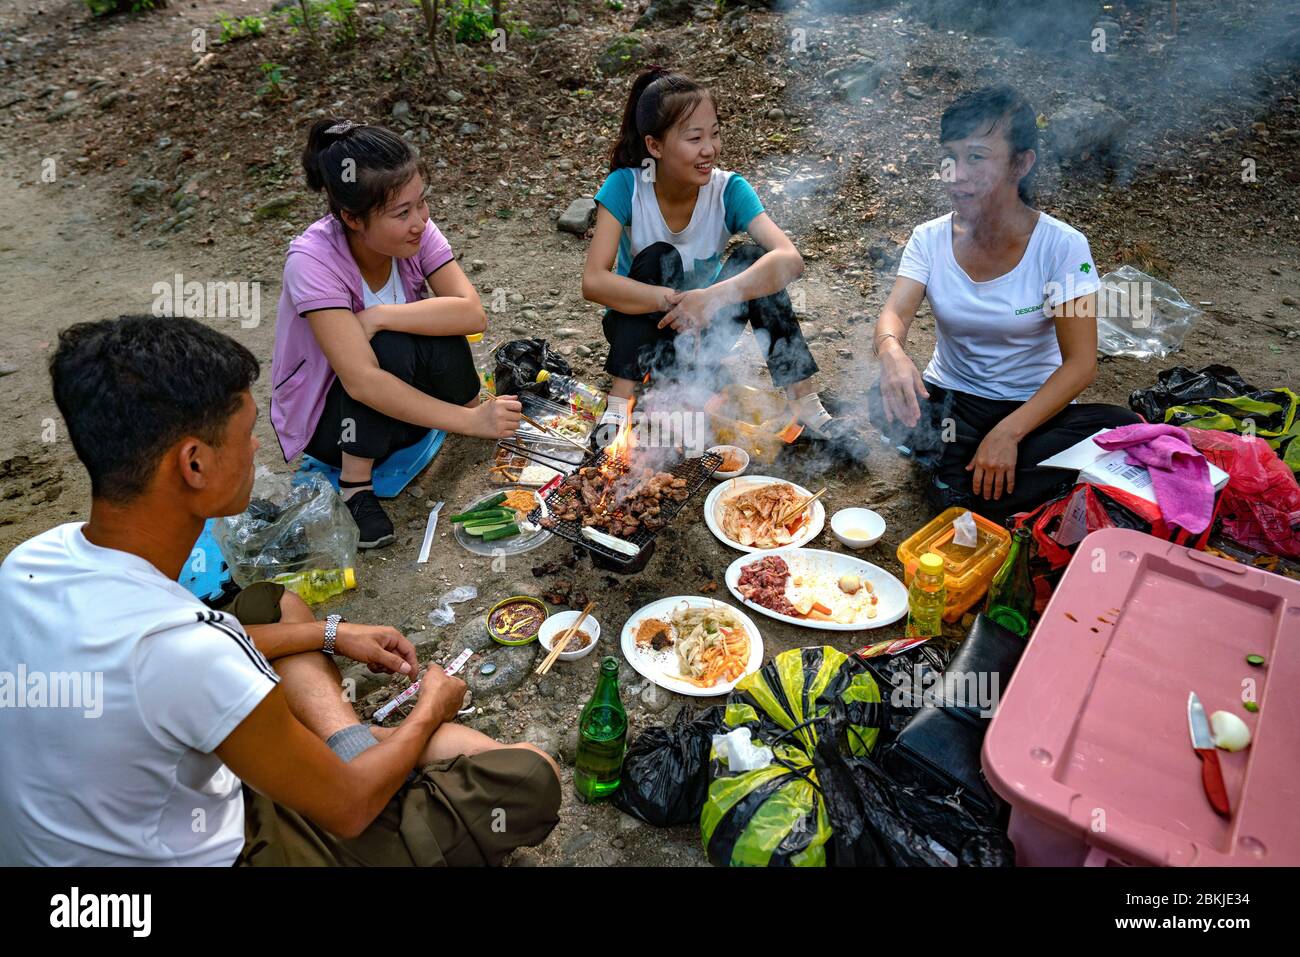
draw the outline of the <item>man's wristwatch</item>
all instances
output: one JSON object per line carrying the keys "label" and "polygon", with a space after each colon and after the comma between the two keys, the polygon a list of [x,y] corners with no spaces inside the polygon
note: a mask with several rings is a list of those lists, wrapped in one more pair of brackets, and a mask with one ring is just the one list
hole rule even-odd
{"label": "man's wristwatch", "polygon": [[325,621],[323,654],[331,655],[335,655],[335,644],[338,625],[346,619],[337,614],[330,614]]}

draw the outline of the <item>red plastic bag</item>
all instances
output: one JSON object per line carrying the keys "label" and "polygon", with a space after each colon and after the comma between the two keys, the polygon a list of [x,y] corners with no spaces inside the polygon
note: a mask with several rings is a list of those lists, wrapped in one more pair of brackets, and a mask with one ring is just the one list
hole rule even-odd
{"label": "red plastic bag", "polygon": [[1257,552],[1295,558],[1300,557],[1300,488],[1292,471],[1262,439],[1227,432],[1186,428],[1192,443],[1209,461],[1229,474],[1229,481],[1219,495],[1218,512],[1224,536]]}
{"label": "red plastic bag", "polygon": [[1013,528],[1028,527],[1033,537],[1036,555],[1031,564],[1036,610],[1041,613],[1080,541],[1088,534],[1101,528],[1116,527],[1132,529],[1197,549],[1204,549],[1213,524],[1193,542],[1191,534],[1184,530],[1167,524],[1156,504],[1115,487],[1080,483],[1070,491],[1030,512],[1016,515]]}

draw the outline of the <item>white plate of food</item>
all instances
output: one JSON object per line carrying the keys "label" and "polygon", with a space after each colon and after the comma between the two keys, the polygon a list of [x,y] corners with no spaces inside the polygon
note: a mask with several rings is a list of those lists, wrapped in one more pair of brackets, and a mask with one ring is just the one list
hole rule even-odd
{"label": "white plate of food", "polygon": [[659,600],[644,606],[629,617],[622,630],[621,645],[624,656],[641,675],[663,688],[689,696],[710,697],[728,694],[741,678],[758,670],[763,662],[763,645],[760,631],[750,618],[732,605],[702,596],[677,596]]}
{"label": "white plate of food", "polygon": [[853,556],[818,549],[790,548],[759,555],[742,556],[731,564],[725,574],[726,585],[733,595],[746,606],[773,619],[810,628],[833,631],[856,631],[883,627],[902,619],[908,612],[908,592],[903,583],[885,570]]}
{"label": "white plate of food", "polygon": [[824,527],[826,514],[821,500],[817,500],[783,527],[773,527],[774,519],[813,494],[803,487],[785,480],[768,476],[745,476],[723,482],[716,486],[704,502],[704,517],[711,532],[726,545],[745,552],[757,552],[804,545],[820,534]]}

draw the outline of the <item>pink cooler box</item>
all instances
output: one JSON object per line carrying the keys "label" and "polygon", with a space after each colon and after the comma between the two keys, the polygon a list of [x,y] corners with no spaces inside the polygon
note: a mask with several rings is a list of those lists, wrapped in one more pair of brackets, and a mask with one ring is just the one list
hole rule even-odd
{"label": "pink cooler box", "polygon": [[[1021,865],[1300,865],[1300,768],[1300,693],[1300,583],[1127,530],[1105,529],[1085,537],[1048,605],[988,730],[981,760],[991,786],[1012,805],[1010,833]],[[1186,708],[1189,691],[1197,691],[1208,715],[1219,709],[1239,714],[1251,729],[1252,745],[1243,752],[1218,751],[1233,815],[1225,819],[1214,813],[1203,790],[1200,761],[1191,744]],[[1241,704],[1251,685],[1259,713],[1248,713]],[[1263,667],[1248,665],[1246,655],[1263,655]]]}

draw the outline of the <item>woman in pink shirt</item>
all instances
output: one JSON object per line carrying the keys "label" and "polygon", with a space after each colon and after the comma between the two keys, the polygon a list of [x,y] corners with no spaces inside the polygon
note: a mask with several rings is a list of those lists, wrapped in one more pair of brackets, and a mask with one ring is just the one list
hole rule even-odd
{"label": "woman in pink shirt", "polygon": [[341,469],[340,492],[360,530],[359,548],[377,547],[394,541],[393,526],[373,493],[371,479],[374,462],[418,440],[431,428],[491,439],[512,435],[520,420],[521,405],[512,396],[479,404],[479,382],[465,336],[486,331],[486,317],[475,289],[456,262],[447,241],[430,219],[417,150],[409,141],[385,128],[324,118],[313,125],[301,160],[309,188],[325,194],[331,211],[291,242],[284,270],[272,367],[271,419],[287,462],[304,451]]}

